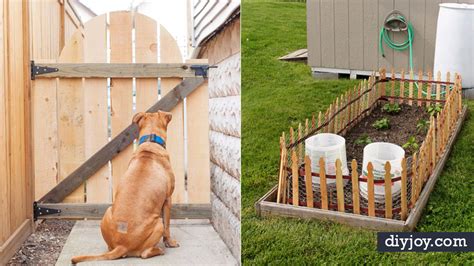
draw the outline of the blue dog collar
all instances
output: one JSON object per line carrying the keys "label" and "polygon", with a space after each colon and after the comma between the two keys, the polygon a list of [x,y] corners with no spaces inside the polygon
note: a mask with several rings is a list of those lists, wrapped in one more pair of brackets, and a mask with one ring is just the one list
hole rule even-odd
{"label": "blue dog collar", "polygon": [[164,148],[166,149],[166,144],[164,140],[159,136],[155,134],[151,134],[149,135],[145,135],[141,137],[140,137],[139,141],[139,145],[140,145],[145,142],[152,142],[156,143],[160,145]]}

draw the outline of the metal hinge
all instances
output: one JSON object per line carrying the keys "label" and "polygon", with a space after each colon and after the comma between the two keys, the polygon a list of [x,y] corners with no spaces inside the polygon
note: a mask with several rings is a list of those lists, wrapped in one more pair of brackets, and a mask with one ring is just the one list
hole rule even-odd
{"label": "metal hinge", "polygon": [[217,68],[217,66],[201,65],[191,65],[191,69],[195,71],[195,75],[198,76],[202,76],[203,78],[207,78],[208,76],[208,72],[209,68]]}
{"label": "metal hinge", "polygon": [[37,220],[39,216],[47,215],[61,213],[61,211],[60,209],[56,209],[50,208],[39,207],[37,202],[35,201],[33,204],[33,209],[34,221],[36,221]]}
{"label": "metal hinge", "polygon": [[35,80],[35,77],[38,75],[55,72],[57,72],[60,70],[57,68],[52,68],[45,66],[36,66],[33,60],[31,62],[31,80]]}

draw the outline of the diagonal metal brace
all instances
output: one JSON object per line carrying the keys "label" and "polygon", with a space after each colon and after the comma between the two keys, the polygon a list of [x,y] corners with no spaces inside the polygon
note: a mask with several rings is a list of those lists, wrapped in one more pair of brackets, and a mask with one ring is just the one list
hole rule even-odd
{"label": "diagonal metal brace", "polygon": [[38,75],[55,72],[57,72],[60,70],[57,68],[53,68],[46,66],[39,66],[35,65],[34,61],[32,59],[31,64],[31,80],[35,80],[35,77]]}
{"label": "diagonal metal brace", "polygon": [[54,214],[61,213],[61,210],[59,209],[47,208],[43,207],[39,207],[37,202],[35,201],[33,204],[33,211],[34,221],[37,221],[38,217],[40,216]]}
{"label": "diagonal metal brace", "polygon": [[195,71],[195,75],[198,76],[202,76],[203,78],[207,78],[208,76],[208,72],[209,68],[217,68],[217,66],[201,65],[191,65],[191,69]]}

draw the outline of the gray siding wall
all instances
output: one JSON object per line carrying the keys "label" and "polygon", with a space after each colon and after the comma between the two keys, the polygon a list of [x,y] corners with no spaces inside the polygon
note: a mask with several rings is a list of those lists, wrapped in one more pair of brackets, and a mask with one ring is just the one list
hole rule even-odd
{"label": "gray siding wall", "polygon": [[[392,50],[384,45],[386,57],[382,57],[378,48],[380,29],[387,14],[394,9],[401,11],[413,25],[414,30],[413,59],[415,71],[422,70],[426,72],[433,70],[436,27],[439,7],[439,3],[448,2],[469,3],[473,4],[474,0],[453,0],[449,1],[431,0],[307,0],[307,29],[308,63],[311,67],[366,71],[377,70],[382,67],[388,69],[394,68],[398,71],[403,68],[409,69],[409,54],[408,49],[402,52]],[[393,39],[397,43],[405,40],[406,35],[397,34]]]}

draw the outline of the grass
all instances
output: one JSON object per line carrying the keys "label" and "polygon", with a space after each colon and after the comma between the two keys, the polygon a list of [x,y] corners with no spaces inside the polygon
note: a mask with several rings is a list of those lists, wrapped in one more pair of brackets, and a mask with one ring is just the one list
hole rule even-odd
{"label": "grass", "polygon": [[[473,253],[377,253],[376,248],[376,232],[354,228],[334,223],[285,218],[260,218],[255,215],[254,202],[277,183],[279,150],[278,142],[281,132],[295,126],[313,113],[325,110],[331,101],[345,90],[356,84],[352,80],[338,80],[324,81],[312,79],[309,67],[304,64],[281,62],[276,58],[295,50],[306,47],[306,12],[304,3],[296,3],[243,1],[242,6],[242,191],[242,260],[245,265],[256,264],[325,264],[329,262],[347,264],[363,263],[378,264],[401,263],[399,264],[438,263],[466,264],[474,262]],[[474,154],[474,119],[469,116],[456,143],[444,171],[440,177],[417,228],[418,231],[474,231],[473,180],[474,163],[468,154]],[[474,101],[467,103],[473,110]]]}

